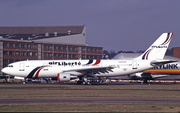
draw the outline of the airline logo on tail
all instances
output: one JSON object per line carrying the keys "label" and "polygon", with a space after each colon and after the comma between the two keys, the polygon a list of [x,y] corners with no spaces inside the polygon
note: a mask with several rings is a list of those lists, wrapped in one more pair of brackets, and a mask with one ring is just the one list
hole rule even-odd
{"label": "airline logo on tail", "polygon": [[151,49],[149,50],[143,55],[142,59],[144,60],[148,60],[149,53],[153,50]]}
{"label": "airline logo on tail", "polygon": [[[160,45],[165,45],[170,42],[170,41],[172,38],[173,33],[168,33],[167,36],[166,41],[162,44]],[[170,34],[171,34],[171,35],[170,36]]]}
{"label": "airline logo on tail", "polygon": [[167,35],[166,39],[162,44],[156,45],[152,45],[150,49],[149,47],[149,50],[146,51],[142,57],[142,60],[148,60],[149,54],[155,49],[169,48],[168,47],[168,45],[172,38],[173,33],[167,33]]}

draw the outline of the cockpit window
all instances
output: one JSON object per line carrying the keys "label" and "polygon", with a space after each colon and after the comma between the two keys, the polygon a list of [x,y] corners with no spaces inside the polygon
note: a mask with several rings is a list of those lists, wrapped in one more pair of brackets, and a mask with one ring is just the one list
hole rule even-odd
{"label": "cockpit window", "polygon": [[8,67],[13,67],[13,65],[8,65]]}

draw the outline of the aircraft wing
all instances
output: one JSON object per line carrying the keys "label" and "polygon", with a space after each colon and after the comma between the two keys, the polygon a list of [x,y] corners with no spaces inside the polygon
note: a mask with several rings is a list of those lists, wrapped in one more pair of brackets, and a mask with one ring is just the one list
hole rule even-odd
{"label": "aircraft wing", "polygon": [[168,60],[155,60],[150,63],[152,66],[157,66],[169,63],[177,62],[178,61]]}
{"label": "aircraft wing", "polygon": [[96,77],[95,73],[96,74],[105,73],[113,72],[112,69],[116,67],[105,66],[103,67],[99,67],[93,66],[94,67],[89,67],[81,69],[77,69],[67,70],[63,71],[63,73],[73,73],[77,72],[82,74],[80,75],[85,75],[85,74],[89,76]]}

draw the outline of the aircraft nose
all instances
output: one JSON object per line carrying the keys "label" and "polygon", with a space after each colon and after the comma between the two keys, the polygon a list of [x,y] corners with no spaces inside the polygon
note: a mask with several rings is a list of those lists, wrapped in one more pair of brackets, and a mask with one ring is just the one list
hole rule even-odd
{"label": "aircraft nose", "polygon": [[7,74],[8,72],[8,70],[6,66],[5,68],[4,68],[1,70],[2,72]]}

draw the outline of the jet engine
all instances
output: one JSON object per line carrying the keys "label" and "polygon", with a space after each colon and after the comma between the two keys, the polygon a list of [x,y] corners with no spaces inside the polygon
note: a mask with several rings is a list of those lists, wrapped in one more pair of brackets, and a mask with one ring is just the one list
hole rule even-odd
{"label": "jet engine", "polygon": [[151,73],[138,72],[140,73],[135,73],[131,75],[131,79],[136,78],[137,80],[140,79],[145,79],[149,80],[150,79],[151,81],[152,77]]}
{"label": "jet engine", "polygon": [[76,77],[78,76],[74,76],[68,73],[58,73],[57,78],[58,82],[70,81],[70,80],[78,78]]}

